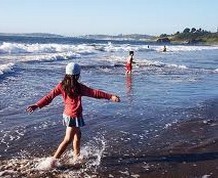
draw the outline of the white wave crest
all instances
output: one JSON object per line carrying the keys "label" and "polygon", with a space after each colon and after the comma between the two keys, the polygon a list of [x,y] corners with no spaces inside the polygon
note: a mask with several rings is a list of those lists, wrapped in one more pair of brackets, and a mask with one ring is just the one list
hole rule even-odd
{"label": "white wave crest", "polygon": [[6,73],[14,71],[13,70],[13,66],[16,64],[12,63],[7,63],[9,64],[4,64],[0,65],[0,75],[2,75]]}
{"label": "white wave crest", "polygon": [[188,68],[184,65],[171,64],[167,64],[166,67],[173,68],[186,69]]}
{"label": "white wave crest", "polygon": [[[210,50],[217,50],[218,48],[218,46],[196,46],[180,45],[168,45],[170,46],[166,46],[168,52],[179,52],[194,51]],[[164,46],[153,46],[149,47],[152,48],[156,50],[157,51],[161,51],[162,53],[163,47]]]}
{"label": "white wave crest", "polygon": [[71,52],[81,54],[90,54],[95,53],[95,48],[92,46],[86,44],[72,45],[54,44],[37,44],[39,43],[31,44],[12,43],[8,43],[4,42],[1,46],[0,44],[0,53],[5,54],[13,54],[32,53],[36,54],[45,53],[62,53]]}
{"label": "white wave crest", "polygon": [[[109,42],[106,44],[76,44],[78,45],[72,44],[57,44],[51,43],[47,44],[33,43],[35,44],[19,43],[15,43],[3,42],[0,46],[0,54],[14,54],[31,53],[35,54],[54,53],[61,53],[72,52],[85,55],[88,54],[94,54],[99,51],[108,52],[129,51],[129,50],[140,51],[155,51],[159,52],[162,51],[163,46],[155,45],[150,45],[148,49],[148,45],[140,45],[120,44],[116,44]],[[196,46],[176,45],[168,46],[167,47],[167,51],[172,52],[190,51],[211,50],[218,49],[218,46]]]}

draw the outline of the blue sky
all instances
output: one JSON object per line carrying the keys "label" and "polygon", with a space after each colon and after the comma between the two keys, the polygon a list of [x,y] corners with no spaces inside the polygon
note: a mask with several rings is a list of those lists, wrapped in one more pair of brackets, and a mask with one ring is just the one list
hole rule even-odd
{"label": "blue sky", "polygon": [[71,36],[90,34],[107,34],[111,35],[124,34],[131,34],[136,33],[140,34],[159,35],[163,33],[171,34],[182,30],[187,27],[192,28],[192,27],[205,29],[213,32],[217,30],[218,24],[218,0],[137,0],[0,0],[0,32],[15,33],[26,33],[39,32],[52,33]]}

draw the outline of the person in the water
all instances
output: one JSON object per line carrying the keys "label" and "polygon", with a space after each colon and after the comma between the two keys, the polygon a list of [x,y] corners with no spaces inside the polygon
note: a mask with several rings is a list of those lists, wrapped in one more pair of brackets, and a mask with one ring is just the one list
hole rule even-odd
{"label": "person in the water", "polygon": [[93,89],[85,85],[80,83],[78,80],[80,76],[81,67],[78,64],[70,62],[66,67],[66,74],[63,80],[54,87],[50,92],[37,102],[27,107],[27,111],[31,113],[38,108],[42,108],[47,105],[51,103],[54,98],[59,95],[62,95],[64,104],[63,119],[66,126],[66,133],[64,138],[54,155],[52,161],[51,166],[54,167],[57,159],[61,157],[62,153],[66,150],[67,146],[72,143],[73,145],[74,161],[76,161],[80,155],[80,146],[81,134],[80,127],[83,127],[85,125],[82,113],[83,110],[82,105],[82,96],[91,97],[101,99],[106,99],[110,100],[114,102],[120,102],[120,98],[116,95],[107,93],[100,90]]}
{"label": "person in the water", "polygon": [[164,44],[163,52],[166,52],[167,50],[166,46]]}
{"label": "person in the water", "polygon": [[126,70],[125,74],[131,74],[132,72],[132,64],[135,63],[134,60],[133,56],[134,58],[134,51],[129,51],[129,55],[126,61],[126,64],[125,68],[126,66]]}

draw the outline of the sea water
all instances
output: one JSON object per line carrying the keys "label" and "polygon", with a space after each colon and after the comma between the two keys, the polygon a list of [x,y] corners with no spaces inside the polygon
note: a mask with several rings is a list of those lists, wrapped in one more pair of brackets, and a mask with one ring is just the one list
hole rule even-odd
{"label": "sea water", "polygon": [[[105,40],[78,38],[57,38],[2,36],[0,40],[0,164],[0,176],[15,175],[39,175],[37,168],[47,159],[51,157],[64,137],[65,128],[62,124],[63,103],[61,97],[55,98],[49,106],[30,114],[25,111],[28,105],[33,104],[50,91],[64,77],[66,63],[75,62],[80,64],[82,68],[80,82],[94,88],[118,95],[121,99],[121,103],[113,103],[109,101],[83,97],[83,113],[86,125],[82,130],[81,154],[85,157],[85,163],[78,167],[68,166],[68,160],[73,158],[70,146],[61,159],[63,166],[54,170],[50,174],[65,177],[93,177],[97,176],[108,177],[116,177],[112,172],[125,176],[140,177],[139,169],[150,169],[145,160],[135,161],[150,151],[161,149],[161,143],[156,143],[152,140],[158,137],[173,124],[184,121],[198,118],[206,120],[217,119],[217,112],[211,112],[218,109],[218,46],[206,46],[172,45],[167,46],[167,52],[162,52],[163,45],[149,44],[142,41],[126,40]],[[129,50],[135,50],[133,70],[132,75],[125,76],[125,63]],[[45,172],[39,172],[43,176],[49,173]]]}

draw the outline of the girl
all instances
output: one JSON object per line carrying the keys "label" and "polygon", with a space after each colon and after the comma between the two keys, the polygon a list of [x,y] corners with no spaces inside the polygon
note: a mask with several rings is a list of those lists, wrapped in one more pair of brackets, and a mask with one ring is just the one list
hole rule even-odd
{"label": "girl", "polygon": [[59,95],[62,95],[64,103],[63,120],[66,126],[66,133],[64,139],[58,148],[53,157],[54,158],[50,166],[55,166],[56,160],[61,157],[62,154],[70,143],[73,142],[73,148],[74,162],[80,154],[80,144],[81,134],[80,127],[83,127],[85,125],[82,114],[82,102],[81,97],[86,96],[96,98],[110,99],[114,102],[120,102],[120,98],[118,96],[103,92],[103,91],[93,89],[86,86],[78,82],[80,75],[80,69],[81,69],[79,65],[75,63],[69,63],[66,67],[66,74],[62,82],[60,83],[52,90],[45,96],[33,105],[28,106],[26,110],[31,113],[37,109],[37,108],[41,108],[51,103],[54,98]]}

